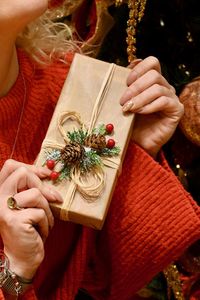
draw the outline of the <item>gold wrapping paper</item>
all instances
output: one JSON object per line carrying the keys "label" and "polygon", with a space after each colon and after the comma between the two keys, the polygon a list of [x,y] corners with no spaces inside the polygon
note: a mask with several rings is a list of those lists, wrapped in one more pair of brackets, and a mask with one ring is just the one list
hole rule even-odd
{"label": "gold wrapping paper", "polygon": [[[123,114],[119,101],[126,87],[126,79],[130,71],[129,69],[119,66],[114,65],[113,74],[111,78],[101,104],[93,127],[96,127],[100,124],[105,124],[112,123],[115,129],[112,138],[116,141],[116,145],[120,147],[121,151],[118,157],[111,159],[115,164],[113,168],[104,166],[103,168],[105,175],[105,182],[103,190],[98,198],[92,201],[87,200],[81,195],[73,182],[65,179],[58,183],[54,183],[49,180],[46,184],[53,184],[60,192],[64,200],[63,204],[51,204],[52,210],[55,216],[63,220],[66,220],[85,225],[97,229],[101,229],[103,225],[111,200],[117,178],[120,173],[120,169],[130,137],[134,118],[134,114]],[[37,160],[36,165],[43,165],[46,158],[45,151],[49,150],[47,146],[49,142],[60,146],[64,147],[66,143],[58,128],[58,121],[63,112],[73,112],[79,115],[83,124],[88,128],[91,127],[91,116],[99,94],[102,89],[102,85],[108,74],[111,64],[76,53],[67,78],[65,82],[55,110]],[[63,123],[63,128],[66,132],[71,131],[77,128],[79,124],[76,121]],[[69,195],[72,195],[72,200],[69,200]]]}

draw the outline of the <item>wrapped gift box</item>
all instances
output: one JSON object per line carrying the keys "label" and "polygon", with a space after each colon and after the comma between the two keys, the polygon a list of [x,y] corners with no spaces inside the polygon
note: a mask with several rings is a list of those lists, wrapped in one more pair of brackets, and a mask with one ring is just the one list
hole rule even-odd
{"label": "wrapped gift box", "polygon": [[[114,130],[111,136],[105,135],[106,140],[113,139],[120,151],[117,156],[108,157],[104,156],[102,160],[104,164],[97,172],[90,172],[83,176],[78,172],[73,172],[73,177],[55,181],[48,180],[47,183],[52,184],[59,190],[64,200],[63,204],[51,204],[52,210],[55,216],[63,220],[67,220],[98,229],[102,228],[112,197],[116,182],[119,174],[130,136],[134,118],[134,114],[123,114],[121,105],[119,103],[120,98],[126,88],[126,79],[130,71],[129,69],[92,58],[80,54],[76,54],[63,88],[38,157],[36,165],[44,165],[48,158],[56,154],[56,148],[60,151],[65,147],[68,142],[68,133],[76,131],[84,127],[86,131],[93,133],[94,128],[102,128],[103,124],[114,124]],[[100,188],[94,191],[93,197],[87,196],[87,192],[95,187],[96,181],[100,179]],[[87,184],[86,191],[82,192],[82,187]],[[54,168],[60,168],[59,162]],[[80,175],[81,178],[76,178]]]}

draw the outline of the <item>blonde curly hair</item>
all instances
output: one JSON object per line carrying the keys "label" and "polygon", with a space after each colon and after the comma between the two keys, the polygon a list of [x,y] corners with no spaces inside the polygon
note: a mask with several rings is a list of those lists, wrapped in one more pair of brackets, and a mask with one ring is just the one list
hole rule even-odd
{"label": "blonde curly hair", "polygon": [[64,10],[62,5],[59,9],[53,10],[48,9],[43,15],[33,22],[28,25],[22,33],[18,36],[17,41],[17,45],[25,50],[35,60],[40,63],[45,64],[49,63],[55,58],[60,60],[65,61],[66,52],[81,52],[79,45],[80,43],[74,40],[73,39],[72,31],[68,25],[61,21],[60,21],[64,15]]}

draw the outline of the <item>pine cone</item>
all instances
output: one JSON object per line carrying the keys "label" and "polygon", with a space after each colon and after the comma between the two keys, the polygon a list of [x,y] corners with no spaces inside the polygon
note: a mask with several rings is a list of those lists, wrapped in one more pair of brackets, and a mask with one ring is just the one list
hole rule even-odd
{"label": "pine cone", "polygon": [[93,134],[86,137],[85,142],[86,143],[84,143],[86,147],[88,147],[98,150],[100,150],[106,147],[106,139],[104,135],[98,134],[99,135],[95,134]]}
{"label": "pine cone", "polygon": [[85,151],[83,146],[82,145],[75,142],[69,142],[61,151],[61,157],[65,163],[70,164],[79,162],[82,157],[83,157],[84,151]]}

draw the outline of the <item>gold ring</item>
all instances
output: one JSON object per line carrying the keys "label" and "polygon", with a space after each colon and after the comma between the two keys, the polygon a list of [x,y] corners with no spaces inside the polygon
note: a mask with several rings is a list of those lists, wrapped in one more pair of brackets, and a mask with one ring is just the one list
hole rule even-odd
{"label": "gold ring", "polygon": [[8,198],[7,201],[7,205],[9,209],[14,210],[22,210],[23,208],[18,205],[16,199],[12,196]]}

